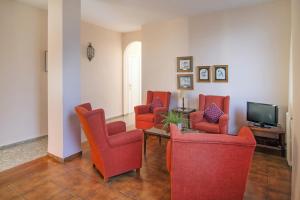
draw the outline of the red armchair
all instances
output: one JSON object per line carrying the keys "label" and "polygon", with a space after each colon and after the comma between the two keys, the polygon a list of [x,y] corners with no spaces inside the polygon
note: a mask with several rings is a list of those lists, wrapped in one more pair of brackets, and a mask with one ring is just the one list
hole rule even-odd
{"label": "red armchair", "polygon": [[221,134],[210,134],[200,133],[202,134],[188,133],[182,134],[175,125],[171,125],[170,129],[171,133],[171,139],[168,143],[167,148],[167,166],[171,179],[171,200],[181,200],[185,199],[194,200],[242,200],[244,195],[249,170],[252,160],[253,153],[256,145],[256,142],[251,131],[248,127],[243,127],[237,136],[233,136]]}
{"label": "red armchair", "polygon": [[[206,96],[200,93],[199,98],[199,111],[191,113],[190,116],[190,126],[192,129],[196,129],[210,133],[217,133],[226,134],[228,133],[229,111],[230,97],[228,96]],[[206,120],[204,116],[204,112],[207,107],[213,103],[215,103],[224,113],[220,118],[218,122],[219,123],[210,123]]]}
{"label": "red armchair", "polygon": [[92,110],[91,105],[87,103],[75,107],[76,112],[89,143],[91,151],[91,156],[93,164],[100,172],[104,176],[104,181],[108,181],[109,177],[121,174],[136,169],[138,173],[142,165],[142,152],[143,134],[141,130],[134,130],[126,132],[126,124],[121,121],[114,122],[107,124],[105,122],[105,115],[103,109]]}
{"label": "red armchair", "polygon": [[[135,116],[136,128],[141,129],[147,129],[160,124],[162,120],[162,114],[168,112],[170,100],[171,93],[170,92],[152,91],[147,91],[147,100],[146,105],[141,105],[137,106],[134,108],[135,112]],[[163,104],[163,107],[155,108],[152,113],[150,107],[152,102],[154,98],[159,98]]]}

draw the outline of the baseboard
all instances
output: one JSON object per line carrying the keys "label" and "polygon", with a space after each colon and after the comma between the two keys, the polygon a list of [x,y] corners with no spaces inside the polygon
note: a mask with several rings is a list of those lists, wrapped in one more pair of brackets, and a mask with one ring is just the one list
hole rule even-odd
{"label": "baseboard", "polygon": [[72,160],[78,157],[81,157],[82,155],[82,151],[81,151],[77,153],[76,153],[65,158],[62,158],[48,152],[48,156],[55,160],[56,161],[60,163],[64,163],[64,162]]}
{"label": "baseboard", "polygon": [[24,144],[36,141],[41,139],[44,138],[48,137],[48,135],[44,135],[42,136],[41,136],[34,138],[29,139],[14,143],[6,145],[0,146],[0,150],[6,149],[12,147],[22,144]]}

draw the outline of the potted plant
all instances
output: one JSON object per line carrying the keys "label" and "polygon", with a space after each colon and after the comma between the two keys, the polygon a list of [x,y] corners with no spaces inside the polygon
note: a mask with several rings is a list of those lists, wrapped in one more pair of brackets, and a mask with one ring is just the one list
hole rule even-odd
{"label": "potted plant", "polygon": [[172,112],[174,111],[170,112],[166,115],[164,116],[164,120],[162,121],[163,123],[163,128],[165,129],[169,129],[169,125],[172,124],[173,124],[177,125],[178,129],[182,130],[183,126],[186,126],[186,122],[188,122],[183,118],[182,113]]}

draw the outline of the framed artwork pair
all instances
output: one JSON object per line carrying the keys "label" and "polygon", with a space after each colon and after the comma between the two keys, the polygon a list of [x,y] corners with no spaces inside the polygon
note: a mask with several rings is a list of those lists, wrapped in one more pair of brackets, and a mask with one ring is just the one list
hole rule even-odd
{"label": "framed artwork pair", "polygon": [[177,57],[177,72],[183,73],[188,72],[187,74],[177,74],[177,88],[180,90],[193,90],[194,86],[193,82],[193,73],[192,75],[193,69],[193,57],[191,56],[187,56],[185,57]]}
{"label": "framed artwork pair", "polygon": [[198,66],[197,69],[197,81],[200,82],[211,82],[211,78],[213,78],[213,82],[228,82],[228,65],[213,65],[212,67],[210,66]]}

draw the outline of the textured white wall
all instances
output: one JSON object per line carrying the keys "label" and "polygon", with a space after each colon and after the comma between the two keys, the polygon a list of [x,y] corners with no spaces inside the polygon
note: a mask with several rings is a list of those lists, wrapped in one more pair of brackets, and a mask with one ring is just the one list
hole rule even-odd
{"label": "textured white wall", "polygon": [[80,127],[73,108],[80,103],[80,20],[81,0],[53,0],[48,2],[48,56],[49,54],[48,61],[48,117],[48,152],[61,158],[65,158],[81,151],[81,146]]}
{"label": "textured white wall", "polygon": [[[194,66],[200,65],[229,64],[229,83],[199,83],[195,82],[195,90],[188,92],[188,102],[189,106],[198,108],[198,94],[201,93],[217,95],[231,95],[230,124],[230,129],[232,132],[237,130],[246,120],[246,101],[253,101],[277,104],[280,105],[280,122],[283,126],[285,122],[285,114],[288,104],[288,77],[289,55],[290,31],[290,6],[289,1],[278,0],[271,3],[256,6],[213,13],[196,16],[164,22],[144,25],[142,29],[143,55],[142,57],[143,61],[143,92],[150,89],[157,90],[168,90],[176,93],[176,56],[183,56],[190,55],[194,57]],[[176,95],[173,95],[172,102],[176,101]],[[196,71],[194,71],[194,80],[196,80]]]}
{"label": "textured white wall", "polygon": [[24,4],[9,0],[0,0],[0,80],[0,91],[1,95],[0,100],[0,125],[1,129],[0,138],[0,146],[38,137],[47,134],[47,74],[44,70],[44,52],[47,48],[47,13],[39,9],[28,6]]}
{"label": "textured white wall", "polygon": [[[105,110],[106,118],[109,118],[122,115],[122,42],[121,33],[105,29],[98,26],[86,23],[81,23],[81,102],[90,102],[94,108],[102,108]],[[90,62],[87,58],[86,53],[86,49],[90,41],[95,49],[95,56]]]}
{"label": "textured white wall", "polygon": [[[142,92],[143,102],[147,101],[146,100],[146,90],[158,90],[176,92],[177,88],[176,65],[176,57],[189,55],[188,50],[189,45],[188,34],[188,18],[179,18],[173,20],[156,23],[147,24],[142,27]],[[176,98],[173,94],[171,101],[171,107],[177,105]]]}
{"label": "textured white wall", "polygon": [[246,102],[250,101],[274,104],[280,105],[279,122],[285,127],[285,115],[288,105],[288,87],[290,36],[290,6],[289,1],[284,1],[280,0],[273,3],[246,8],[205,15],[197,16],[190,19],[190,47],[191,53],[194,57],[194,63],[198,65],[229,64],[229,83],[195,83],[195,89],[191,94],[192,105],[197,105],[196,98],[199,92],[207,94],[224,95],[231,95],[230,123],[231,131],[236,131],[237,128],[246,121]]}
{"label": "textured white wall", "polygon": [[291,9],[292,7],[292,36],[293,40],[292,47],[292,52],[293,76],[294,76],[293,81],[293,124],[292,133],[293,151],[292,184],[292,200],[300,200],[300,189],[299,191],[300,185],[300,78],[299,80],[300,72],[300,15],[299,11],[300,9],[300,0],[292,0]]}

